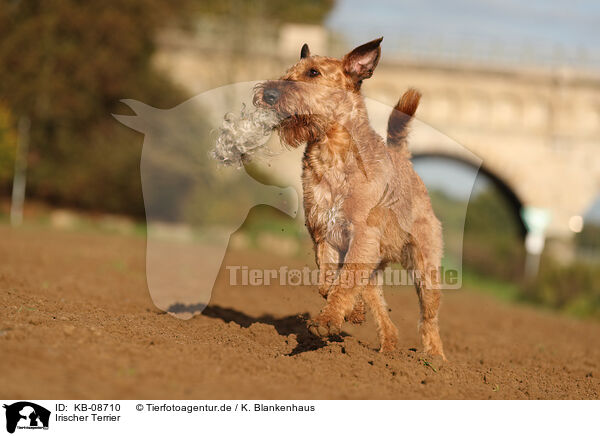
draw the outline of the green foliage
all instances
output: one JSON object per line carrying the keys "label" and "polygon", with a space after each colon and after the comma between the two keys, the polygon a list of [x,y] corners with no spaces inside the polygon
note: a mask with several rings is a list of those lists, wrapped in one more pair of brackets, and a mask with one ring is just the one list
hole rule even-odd
{"label": "green foliage", "polygon": [[515,280],[521,278],[525,256],[524,245],[520,233],[518,213],[499,191],[493,187],[489,187],[470,200],[467,211],[464,236],[463,258],[465,266],[472,268],[481,273],[497,278],[509,280]]}
{"label": "green foliage", "polygon": [[577,247],[585,251],[598,252],[600,249],[600,225],[593,223],[585,223],[584,227],[580,233],[576,234],[576,243]]}
{"label": "green foliage", "polygon": [[0,32],[2,39],[0,62],[3,66],[0,84],[2,94],[18,113],[25,113],[41,122],[85,123],[106,115],[124,95],[138,99],[143,97],[152,99],[156,105],[169,104],[174,101],[165,94],[167,81],[148,67],[154,47],[153,40],[155,30],[175,16],[178,3],[164,0],[83,2],[72,0],[45,2],[23,0],[10,3],[0,11]]}
{"label": "green foliage", "polygon": [[550,258],[546,258],[542,260],[541,268],[537,277],[534,281],[524,286],[523,295],[524,300],[562,310],[577,316],[591,316],[600,317],[600,269],[597,264],[577,261],[567,265],[559,265]]}
{"label": "green foliage", "polygon": [[509,302],[513,302],[522,300],[521,284],[501,279],[494,278],[468,268],[463,268],[462,284],[463,283],[464,288],[485,292],[501,300]]}
{"label": "green foliage", "polygon": [[[491,186],[485,190],[472,197],[468,203],[451,198],[440,191],[430,191],[432,202],[436,214],[443,224],[445,255],[451,257],[462,251],[462,257],[463,267],[493,278],[504,280],[515,280],[521,277],[524,260],[524,250],[522,238],[520,234],[517,212],[505,198],[499,190]],[[464,208],[468,209],[463,222]]]}
{"label": "green foliage", "polygon": [[466,202],[459,201],[446,195],[444,192],[437,190],[431,190],[429,193],[434,211],[439,220],[443,223],[443,235],[445,250],[446,252],[461,253],[463,241],[462,237],[465,223],[464,218],[465,209],[467,206]]}

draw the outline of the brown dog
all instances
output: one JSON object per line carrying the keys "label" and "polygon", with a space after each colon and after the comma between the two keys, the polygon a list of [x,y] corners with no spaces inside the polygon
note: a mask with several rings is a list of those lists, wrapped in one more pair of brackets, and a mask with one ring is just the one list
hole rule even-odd
{"label": "brown dog", "polygon": [[300,61],[293,66],[277,81],[266,81],[257,87],[254,98],[254,105],[271,108],[283,119],[277,129],[282,142],[294,148],[306,143],[302,175],[306,224],[315,245],[316,260],[320,270],[321,294],[327,298],[327,303],[320,313],[309,325],[311,333],[323,337],[338,334],[345,319],[355,322],[364,321],[364,301],[368,304],[377,322],[382,352],[395,349],[399,334],[391,320],[376,273],[390,263],[399,263],[412,272],[420,303],[420,332],[425,352],[444,357],[438,326],[438,311],[440,302],[439,271],[442,253],[441,225],[434,215],[426,188],[412,167],[406,141],[409,123],[419,103],[420,95],[416,90],[406,91],[389,118],[387,146],[370,125],[360,88],[363,80],[371,76],[380,58],[382,37],[356,48],[341,59],[311,55],[306,43],[302,48]]}

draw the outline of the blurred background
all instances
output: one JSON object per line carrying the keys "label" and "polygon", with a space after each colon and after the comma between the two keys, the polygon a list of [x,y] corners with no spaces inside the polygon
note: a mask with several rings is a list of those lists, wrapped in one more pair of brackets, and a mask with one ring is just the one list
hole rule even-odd
{"label": "blurred background", "polygon": [[[298,58],[301,45],[307,41],[313,53],[339,57],[357,45],[383,35],[383,56],[375,76],[364,84],[364,95],[391,107],[407,87],[417,87],[424,96],[416,118],[470,150],[477,158],[457,151],[416,126],[411,142],[415,166],[429,188],[436,212],[443,222],[448,253],[462,253],[463,285],[512,300],[526,301],[581,316],[600,317],[600,76],[599,5],[592,1],[474,1],[371,1],[340,0],[254,1],[134,0],[101,2],[4,0],[0,6],[0,218],[4,229],[42,226],[51,231],[87,231],[114,232],[136,237],[147,234],[140,170],[143,135],[118,123],[110,114],[133,114],[121,99],[134,99],[156,108],[169,109],[199,94],[228,84],[276,77]],[[282,257],[311,258],[312,247],[301,223],[270,207],[255,207],[229,244],[231,249],[274,253]],[[190,209],[191,198],[200,198],[203,192],[189,188],[198,173],[210,179],[210,169],[164,164],[181,189],[160,220],[174,226],[180,216],[199,223],[226,220],[232,199],[213,205],[209,213]],[[283,172],[291,177],[280,181],[260,168],[248,169],[253,176],[268,183],[297,185],[301,161],[292,159]],[[186,128],[210,130],[200,115],[186,118]]]}

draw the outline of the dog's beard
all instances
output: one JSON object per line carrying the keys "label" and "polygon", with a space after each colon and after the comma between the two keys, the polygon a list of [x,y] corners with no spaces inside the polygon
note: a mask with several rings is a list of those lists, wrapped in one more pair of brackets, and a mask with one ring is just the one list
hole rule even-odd
{"label": "dog's beard", "polygon": [[281,118],[275,111],[268,109],[258,107],[246,108],[244,104],[239,116],[232,113],[226,114],[222,125],[218,132],[215,147],[212,153],[213,158],[224,165],[240,167],[259,151],[267,142],[274,129],[280,124]]}
{"label": "dog's beard", "polygon": [[324,117],[317,115],[290,115],[285,118],[278,124],[277,129],[282,143],[294,148],[306,143],[310,143],[318,141],[324,135],[327,130],[327,123]]}

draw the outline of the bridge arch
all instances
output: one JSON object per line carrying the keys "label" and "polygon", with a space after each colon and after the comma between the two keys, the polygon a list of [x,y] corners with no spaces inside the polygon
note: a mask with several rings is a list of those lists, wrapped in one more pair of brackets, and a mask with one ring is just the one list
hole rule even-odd
{"label": "bridge arch", "polygon": [[506,202],[510,211],[510,215],[514,217],[520,238],[524,240],[527,230],[521,214],[524,204],[515,191],[498,173],[484,164],[480,165],[471,161],[465,157],[460,157],[449,153],[439,152],[422,152],[418,153],[413,153],[412,159],[414,163],[420,163],[428,159],[440,159],[454,162],[472,170],[478,175],[480,174],[496,188]]}
{"label": "bridge arch", "polygon": [[[415,168],[428,187],[436,215],[441,220],[445,247],[443,264],[452,266],[461,265],[471,271],[510,281],[521,279],[528,271],[529,255],[526,242],[529,238],[522,216],[523,203],[513,188],[495,171],[468,158],[446,153],[417,153],[412,157]],[[428,169],[428,162],[434,163]],[[446,165],[448,173],[444,173]]]}

